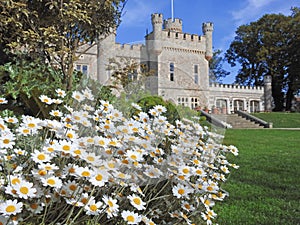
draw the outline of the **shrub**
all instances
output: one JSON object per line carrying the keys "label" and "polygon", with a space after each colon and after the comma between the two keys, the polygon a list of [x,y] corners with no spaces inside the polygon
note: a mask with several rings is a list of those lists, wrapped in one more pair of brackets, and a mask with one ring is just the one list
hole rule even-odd
{"label": "shrub", "polygon": [[[238,151],[235,147],[218,144],[218,135],[208,132],[197,123],[187,123],[177,120],[172,125],[163,114],[168,109],[161,105],[156,105],[145,112],[141,111],[131,118],[126,118],[107,101],[99,100],[99,105],[95,105],[95,98],[90,89],[86,88],[80,91],[75,91],[71,94],[74,101],[73,107],[62,104],[60,110],[51,110],[51,119],[41,119],[30,116],[23,116],[19,120],[14,117],[0,118],[0,184],[0,221],[4,224],[102,224],[191,224],[200,217],[209,225],[216,216],[212,208],[217,201],[222,201],[227,194],[220,186],[225,181],[230,167],[238,168],[226,160],[226,154],[231,153],[237,155]],[[41,96],[40,101],[49,104],[55,101],[47,96]],[[66,94],[61,90],[56,90],[58,97],[63,98]],[[6,100],[1,97],[0,102],[4,104]],[[170,151],[166,151],[166,142]]]}

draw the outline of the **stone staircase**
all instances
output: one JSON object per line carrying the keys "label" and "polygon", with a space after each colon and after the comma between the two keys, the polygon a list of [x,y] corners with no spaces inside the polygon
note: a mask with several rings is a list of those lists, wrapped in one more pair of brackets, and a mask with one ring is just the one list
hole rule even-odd
{"label": "stone staircase", "polygon": [[249,129],[254,128],[265,128],[256,123],[246,119],[240,116],[237,115],[239,114],[211,114],[211,115],[219,120],[226,122],[226,123],[231,125],[233,129],[237,129],[242,128],[246,129],[249,128]]}

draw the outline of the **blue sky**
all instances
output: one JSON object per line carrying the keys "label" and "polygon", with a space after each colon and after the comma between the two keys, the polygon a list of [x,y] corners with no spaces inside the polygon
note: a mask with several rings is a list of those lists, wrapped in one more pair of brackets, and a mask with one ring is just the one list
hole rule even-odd
{"label": "blue sky", "polygon": [[[280,13],[287,15],[291,14],[290,7],[295,6],[300,7],[300,0],[205,0],[174,0],[174,17],[179,18],[183,20],[183,33],[202,34],[202,22],[214,22],[213,45],[214,49],[220,49],[224,51],[228,49],[231,42],[234,38],[236,29],[241,25],[250,23],[257,20],[265,14]],[[171,0],[128,0],[123,13],[122,22],[117,32],[117,42],[122,43],[130,43],[143,42],[147,28],[150,33],[152,29],[151,22],[151,13],[163,13],[165,19],[171,17]],[[233,68],[225,65],[225,69],[233,74],[224,80],[225,83],[232,83],[234,80],[234,75],[238,68]]]}

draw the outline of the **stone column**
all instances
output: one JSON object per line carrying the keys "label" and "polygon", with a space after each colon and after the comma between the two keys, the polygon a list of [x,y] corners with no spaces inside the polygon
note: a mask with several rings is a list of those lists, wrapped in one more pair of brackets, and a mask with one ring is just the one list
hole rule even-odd
{"label": "stone column", "polygon": [[272,110],[272,77],[270,75],[266,75],[264,78],[264,110],[267,112],[271,112]]}

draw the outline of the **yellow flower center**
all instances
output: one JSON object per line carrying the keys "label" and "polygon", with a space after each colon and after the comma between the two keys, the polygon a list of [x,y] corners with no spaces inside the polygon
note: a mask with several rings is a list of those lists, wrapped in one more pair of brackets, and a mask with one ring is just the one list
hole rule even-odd
{"label": "yellow flower center", "polygon": [[3,142],[5,144],[9,144],[10,142],[10,140],[8,139],[4,139]]}
{"label": "yellow flower center", "polygon": [[141,200],[138,198],[134,198],[133,201],[136,205],[140,205],[141,204]]}
{"label": "yellow flower center", "polygon": [[10,205],[6,207],[6,212],[10,213],[16,211],[16,207],[14,205]]}
{"label": "yellow flower center", "polygon": [[40,160],[45,160],[45,158],[46,158],[44,154],[40,154],[36,157]]}
{"label": "yellow flower center", "polygon": [[188,168],[184,168],[183,171],[184,174],[188,174],[189,173],[189,169]]}
{"label": "yellow flower center", "polygon": [[185,190],[183,189],[179,189],[178,192],[181,196],[182,195],[185,193]]}
{"label": "yellow flower center", "polygon": [[20,188],[20,192],[23,194],[28,194],[29,190],[27,187],[24,186]]}
{"label": "yellow flower center", "polygon": [[113,207],[113,205],[114,205],[112,201],[108,200],[108,203],[109,207]]}
{"label": "yellow flower center", "polygon": [[84,177],[89,177],[90,176],[90,172],[88,171],[84,171],[80,174]]}
{"label": "yellow flower center", "polygon": [[20,183],[20,179],[19,178],[15,178],[11,180],[11,183],[14,185],[18,183]]}
{"label": "yellow flower center", "polygon": [[95,160],[96,159],[92,156],[88,156],[87,159],[89,161],[94,162]]}
{"label": "yellow flower center", "polygon": [[72,148],[68,145],[64,145],[62,149],[65,151],[68,151]]}
{"label": "yellow flower center", "polygon": [[96,211],[98,209],[96,205],[91,205],[90,208],[91,211]]}
{"label": "yellow flower center", "polygon": [[29,123],[28,126],[30,128],[34,128],[36,125],[33,123]]}
{"label": "yellow flower center", "polygon": [[135,220],[134,216],[130,215],[128,216],[126,217],[128,218],[126,218],[128,222],[134,222]]}
{"label": "yellow flower center", "polygon": [[98,181],[102,181],[103,180],[103,176],[100,174],[99,174],[94,178]]}
{"label": "yellow flower center", "polygon": [[48,179],[47,182],[48,184],[53,186],[53,185],[57,184],[56,183],[54,179]]}

